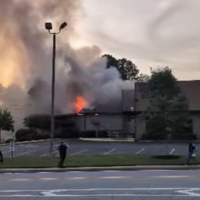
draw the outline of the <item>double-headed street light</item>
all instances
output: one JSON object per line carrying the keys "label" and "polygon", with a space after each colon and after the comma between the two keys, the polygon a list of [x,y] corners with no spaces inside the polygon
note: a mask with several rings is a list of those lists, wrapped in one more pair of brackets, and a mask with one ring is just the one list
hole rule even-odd
{"label": "double-headed street light", "polygon": [[55,100],[55,69],[56,51],[56,35],[60,33],[62,29],[64,29],[67,25],[67,23],[65,22],[61,24],[58,32],[51,32],[52,28],[52,23],[50,22],[46,22],[45,25],[46,31],[47,29],[49,33],[53,35],[53,44],[52,61],[52,82],[51,99],[51,124],[50,141],[50,153],[53,153],[53,144],[55,128],[55,118],[54,114]]}

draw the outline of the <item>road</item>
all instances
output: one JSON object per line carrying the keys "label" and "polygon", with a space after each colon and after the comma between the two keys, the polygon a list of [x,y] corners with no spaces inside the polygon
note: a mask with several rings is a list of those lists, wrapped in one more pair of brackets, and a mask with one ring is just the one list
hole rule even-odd
{"label": "road", "polygon": [[[187,155],[188,151],[188,145],[186,144],[170,144],[166,145],[161,143],[145,143],[147,144],[141,143],[116,143],[112,142],[108,143],[104,142],[87,142],[76,140],[68,140],[69,147],[69,155],[73,156],[80,155],[94,155],[99,154],[103,155],[110,154],[148,154],[152,155],[161,154],[166,154],[166,153],[174,155]],[[49,142],[43,142],[43,143],[21,144],[15,146],[15,157],[27,155],[43,157],[48,156],[49,148]],[[10,154],[10,149],[9,145],[7,146],[3,146],[2,148],[3,154],[4,152],[5,157],[9,157],[11,153]],[[57,149],[60,141],[56,141],[54,144],[55,155],[57,153]],[[200,144],[196,144],[198,150],[200,146]]]}
{"label": "road", "polygon": [[0,174],[0,199],[17,200],[26,199],[30,200],[38,198],[38,200],[48,199],[57,200],[73,200],[117,200],[156,200],[154,199],[163,200],[170,200],[174,199],[179,200],[196,200],[200,198],[200,170],[194,171],[191,170],[187,171],[113,171],[91,172],[62,172],[54,173],[10,174]]}

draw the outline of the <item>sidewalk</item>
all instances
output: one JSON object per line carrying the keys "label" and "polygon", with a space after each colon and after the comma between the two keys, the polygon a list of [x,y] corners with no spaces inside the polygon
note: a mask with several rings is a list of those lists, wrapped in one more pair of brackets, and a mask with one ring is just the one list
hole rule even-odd
{"label": "sidewalk", "polygon": [[130,170],[195,170],[200,169],[200,165],[159,165],[148,165],[144,166],[140,165],[142,166],[124,166],[106,167],[88,167],[72,168],[74,167],[59,169],[61,168],[24,168],[16,169],[18,168],[8,169],[2,169],[1,168],[0,173],[28,173],[47,172],[60,172],[77,171],[81,171],[86,172],[91,171],[95,171],[114,170],[120,170],[125,171]]}

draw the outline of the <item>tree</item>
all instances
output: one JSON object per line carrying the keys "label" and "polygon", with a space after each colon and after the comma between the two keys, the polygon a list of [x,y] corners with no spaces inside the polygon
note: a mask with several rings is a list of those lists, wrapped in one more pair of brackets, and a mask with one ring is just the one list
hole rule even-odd
{"label": "tree", "polygon": [[1,107],[0,108],[0,143],[1,141],[1,132],[2,130],[7,131],[14,131],[14,119],[12,115],[11,116],[11,112],[6,109],[5,109]]}
{"label": "tree", "polygon": [[24,125],[25,127],[33,130],[36,131],[36,129],[45,130],[50,130],[50,126],[51,122],[50,121],[50,116],[48,115],[44,115],[35,114],[27,116],[24,120]]}
{"label": "tree", "polygon": [[151,77],[150,76],[146,74],[140,73],[137,78],[137,81],[142,82],[148,82],[149,81]]}
{"label": "tree", "polygon": [[5,89],[1,83],[0,86],[0,107],[3,103],[3,96],[5,92]]}
{"label": "tree", "polygon": [[[32,136],[34,138],[41,139],[45,139],[42,137],[49,137],[49,132],[51,124],[50,117],[50,115],[43,115],[37,114],[33,114],[28,116],[24,119],[24,126],[29,129],[31,130]],[[74,122],[68,119],[60,120],[57,116],[55,119],[55,130],[56,128],[55,135],[53,136],[61,138],[73,137],[76,137],[78,133],[78,131]],[[24,132],[23,129],[22,132]],[[28,134],[27,137],[29,137]]]}
{"label": "tree", "polygon": [[139,73],[139,71],[136,65],[132,63],[132,61],[125,58],[119,59],[117,59],[111,55],[107,54],[105,54],[101,57],[106,57],[107,59],[107,68],[114,67],[118,70],[120,74],[122,79],[125,80],[132,80],[137,79],[137,77]]}
{"label": "tree", "polygon": [[118,64],[118,60],[116,58],[109,54],[105,54],[101,57],[105,57],[107,60],[107,66],[105,67],[109,68],[112,67],[116,67],[117,69]]}
{"label": "tree", "polygon": [[170,134],[172,138],[177,137],[177,133],[181,137],[185,130],[188,126],[189,119],[188,104],[187,100],[184,95],[183,95],[176,79],[172,73],[171,69],[167,67],[162,69],[159,68],[151,71],[151,77],[147,84],[148,89],[151,94],[150,104],[143,115],[143,116],[146,121],[147,132],[148,136],[152,139],[166,139]]}

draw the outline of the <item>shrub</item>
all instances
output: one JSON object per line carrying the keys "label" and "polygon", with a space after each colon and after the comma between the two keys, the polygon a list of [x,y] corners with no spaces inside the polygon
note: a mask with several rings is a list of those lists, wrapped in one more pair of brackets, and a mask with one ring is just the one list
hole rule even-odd
{"label": "shrub", "polygon": [[36,133],[33,131],[29,129],[20,129],[16,131],[16,140],[19,141],[24,141],[33,140],[34,136]]}
{"label": "shrub", "polygon": [[80,136],[84,138],[95,138],[96,134],[95,136],[95,131],[83,131],[85,132],[81,132]]}
{"label": "shrub", "polygon": [[67,138],[78,138],[79,136],[79,131],[77,129],[73,128],[61,128],[61,129],[56,131],[55,136],[57,138],[64,138],[62,139]]}
{"label": "shrub", "polygon": [[194,134],[190,133],[177,133],[179,134],[174,134],[172,139],[179,140],[196,140],[197,138],[198,137]]}
{"label": "shrub", "polygon": [[166,138],[164,137],[167,137],[163,134],[155,133],[146,133],[142,135],[142,140],[165,140]]}
{"label": "shrub", "polygon": [[7,144],[13,142],[15,140],[10,138],[4,141],[6,142],[3,142]]}
{"label": "shrub", "polygon": [[[171,141],[172,140],[196,140],[197,138],[198,137],[194,134],[190,133],[174,133],[170,135],[172,135]],[[142,140],[165,140],[167,139],[163,136],[165,135],[159,134],[153,133],[155,134],[148,134],[146,133],[142,135]]]}

